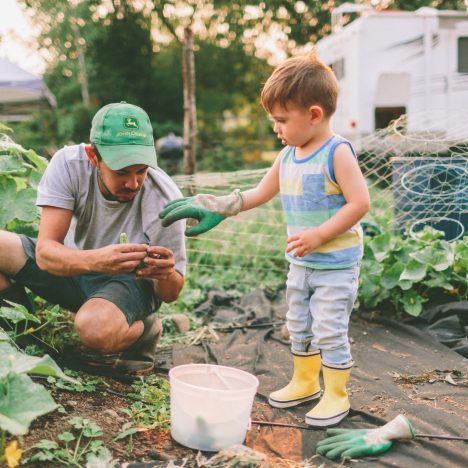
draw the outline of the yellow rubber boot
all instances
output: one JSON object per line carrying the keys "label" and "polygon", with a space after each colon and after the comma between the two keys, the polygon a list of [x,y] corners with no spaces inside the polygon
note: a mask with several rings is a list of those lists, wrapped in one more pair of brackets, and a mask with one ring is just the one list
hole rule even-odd
{"label": "yellow rubber boot", "polygon": [[346,388],[350,375],[352,363],[347,367],[333,367],[323,364],[323,377],[325,389],[323,396],[319,403],[310,411],[306,414],[305,421],[308,425],[322,427],[334,425],[338,423],[348,415],[350,409],[350,405]]}
{"label": "yellow rubber boot", "polygon": [[269,404],[274,407],[281,408],[285,408],[295,406],[307,401],[319,398],[321,392],[319,380],[319,376],[321,364],[321,359],[320,352],[318,351],[313,354],[305,355],[297,355],[293,353],[294,372],[291,380],[286,386],[279,390],[272,392],[269,396]]}

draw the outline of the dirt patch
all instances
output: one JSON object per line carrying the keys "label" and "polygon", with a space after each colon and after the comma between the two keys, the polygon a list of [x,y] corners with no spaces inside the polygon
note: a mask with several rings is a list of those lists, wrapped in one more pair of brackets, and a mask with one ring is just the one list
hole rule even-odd
{"label": "dirt patch", "polygon": [[[114,440],[129,419],[123,410],[130,407],[134,400],[124,396],[131,392],[131,386],[108,378],[103,378],[104,385],[94,392],[80,393],[49,387],[55,401],[63,407],[64,412],[55,411],[35,420],[26,436],[20,441],[25,457],[30,455],[28,449],[41,440],[46,439],[58,442],[59,435],[71,429],[69,420],[75,416],[91,419],[99,425],[104,433],[100,438],[119,464],[142,464],[161,466],[170,460],[177,461],[187,467],[196,467],[203,466],[203,460],[208,459],[215,454],[203,453],[182,446],[172,439],[169,428],[155,429],[147,429],[143,428],[130,439]],[[304,465],[301,461],[301,436],[300,431],[292,429],[272,428],[253,425],[247,436],[246,445],[265,455],[265,463],[257,466],[299,467]],[[267,404],[255,401],[252,413],[252,420],[268,420],[271,416],[271,410]],[[40,463],[28,463],[22,466],[49,468],[58,464],[41,461]],[[278,434],[282,442],[278,445]],[[287,421],[291,423],[297,423],[297,421]],[[271,438],[271,444],[267,443]]]}

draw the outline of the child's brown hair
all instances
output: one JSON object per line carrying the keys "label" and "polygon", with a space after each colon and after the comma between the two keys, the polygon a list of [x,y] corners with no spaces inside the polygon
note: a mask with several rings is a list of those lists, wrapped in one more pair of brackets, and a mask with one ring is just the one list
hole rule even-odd
{"label": "child's brown hair", "polygon": [[338,84],[332,69],[318,59],[314,52],[309,55],[289,58],[278,66],[267,80],[261,92],[261,104],[267,112],[271,113],[273,106],[278,103],[284,109],[291,103],[303,108],[307,108],[312,105],[319,105],[323,110],[326,117],[330,117],[335,112],[338,94]]}

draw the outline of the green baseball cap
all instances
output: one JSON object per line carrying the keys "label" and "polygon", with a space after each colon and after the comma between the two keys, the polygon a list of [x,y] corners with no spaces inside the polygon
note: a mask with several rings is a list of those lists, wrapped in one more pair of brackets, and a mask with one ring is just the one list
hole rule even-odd
{"label": "green baseball cap", "polygon": [[153,131],[150,120],[146,112],[140,107],[123,102],[117,103],[111,103],[101,108],[93,117],[90,135],[90,141],[95,144],[103,160],[110,169],[117,170],[136,164],[143,164],[154,168],[157,167],[156,151],[154,146]]}

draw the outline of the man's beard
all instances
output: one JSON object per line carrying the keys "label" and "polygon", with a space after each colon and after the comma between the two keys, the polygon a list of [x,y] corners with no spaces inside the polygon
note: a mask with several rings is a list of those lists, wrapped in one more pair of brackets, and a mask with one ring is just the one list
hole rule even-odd
{"label": "man's beard", "polygon": [[[126,200],[121,200],[115,195],[114,195],[104,182],[99,170],[97,171],[98,181],[99,185],[104,189],[104,193],[101,189],[101,192],[106,199],[110,201],[116,201],[120,203],[127,203],[132,202],[134,198]],[[124,193],[136,193],[140,190],[138,189],[134,191],[126,189],[121,192]]]}

